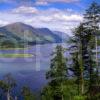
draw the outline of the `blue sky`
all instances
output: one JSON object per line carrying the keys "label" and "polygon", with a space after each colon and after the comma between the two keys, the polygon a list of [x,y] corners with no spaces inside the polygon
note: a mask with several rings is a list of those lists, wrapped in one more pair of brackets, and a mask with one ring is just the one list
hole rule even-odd
{"label": "blue sky", "polygon": [[73,28],[75,28],[83,19],[83,15],[82,15],[84,12],[93,1],[95,1],[100,4],[100,0],[0,0],[0,26],[4,26],[4,25],[16,22],[22,22],[33,26],[34,27],[46,27],[52,29],[50,30],[55,30],[64,32],[70,35]]}

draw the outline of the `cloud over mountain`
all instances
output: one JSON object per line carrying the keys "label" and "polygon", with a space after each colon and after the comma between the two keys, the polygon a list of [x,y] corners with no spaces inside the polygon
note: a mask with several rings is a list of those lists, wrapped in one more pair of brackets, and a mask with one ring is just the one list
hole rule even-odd
{"label": "cloud over mountain", "polygon": [[[4,26],[4,25],[16,22],[22,22],[33,26],[34,27],[45,27],[50,28],[50,29],[55,31],[56,30],[64,32],[70,34],[72,29],[80,23],[83,19],[83,17],[81,13],[76,10],[73,9],[73,5],[77,3],[79,3],[80,0],[0,0],[0,4],[4,3],[5,6],[2,7],[8,6],[4,9],[3,7],[3,12],[1,9],[0,12],[0,26]],[[71,7],[68,6],[71,5]]]}
{"label": "cloud over mountain", "polygon": [[[77,12],[76,12],[71,9],[65,9],[63,10],[55,8],[49,8],[44,10],[36,8],[37,7],[27,6],[19,6],[19,7],[9,10],[11,11],[0,12],[0,20],[3,22],[1,23],[0,24],[5,25],[6,23],[9,24],[7,23],[12,23],[17,21],[18,22],[23,22],[27,24],[29,24],[35,27],[45,27],[49,28],[53,30],[56,30],[68,33],[71,33],[71,30],[83,20],[83,16]],[[10,17],[7,17],[8,16]]]}

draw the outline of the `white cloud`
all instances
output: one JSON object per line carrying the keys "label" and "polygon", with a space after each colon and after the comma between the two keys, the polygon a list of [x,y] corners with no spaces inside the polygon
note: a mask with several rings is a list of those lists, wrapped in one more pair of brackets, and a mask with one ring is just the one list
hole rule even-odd
{"label": "white cloud", "polygon": [[44,5],[42,6],[48,5],[48,2],[44,1],[36,1],[35,4],[38,5]]}
{"label": "white cloud", "polygon": [[38,5],[46,5],[50,3],[62,2],[67,3],[71,3],[81,1],[79,0],[37,0],[36,3]]}
{"label": "white cloud", "polygon": [[0,26],[3,26],[8,24],[8,22],[6,21],[0,20]]}
{"label": "white cloud", "polygon": [[65,32],[69,34],[71,33],[72,29],[78,25],[83,19],[83,16],[80,14],[76,12],[71,9],[60,10],[55,8],[51,8],[44,10],[40,10],[34,7],[29,7],[21,6],[21,7],[11,10],[13,11],[7,12],[0,12],[0,25],[4,25],[9,23],[18,22],[23,22],[27,24],[32,25],[34,27],[46,27],[51,29],[54,30]]}
{"label": "white cloud", "polygon": [[38,10],[34,7],[22,6],[19,7],[12,10],[13,13],[24,14],[33,14],[38,12]]}
{"label": "white cloud", "polygon": [[18,5],[22,6],[20,5],[43,5],[43,6],[47,5],[51,3],[57,3],[55,2],[64,3],[75,3],[81,1],[79,0],[0,0],[0,3],[9,3]]}
{"label": "white cloud", "polygon": [[40,11],[36,16],[32,17],[31,17],[27,20],[25,22],[34,26],[39,27],[45,27],[49,28],[53,30],[56,30],[68,33],[71,33],[72,29],[78,25],[83,19],[83,16],[78,13],[75,12],[70,9],[66,10],[61,10],[53,8],[51,9],[51,8],[43,11]]}

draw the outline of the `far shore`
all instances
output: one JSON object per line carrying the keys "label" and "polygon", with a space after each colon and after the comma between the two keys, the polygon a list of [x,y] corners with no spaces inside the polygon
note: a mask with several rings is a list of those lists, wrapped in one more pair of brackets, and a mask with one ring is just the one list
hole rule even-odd
{"label": "far shore", "polygon": [[0,58],[24,58],[25,56],[25,58],[29,57],[33,57],[35,55],[31,54],[0,54]]}

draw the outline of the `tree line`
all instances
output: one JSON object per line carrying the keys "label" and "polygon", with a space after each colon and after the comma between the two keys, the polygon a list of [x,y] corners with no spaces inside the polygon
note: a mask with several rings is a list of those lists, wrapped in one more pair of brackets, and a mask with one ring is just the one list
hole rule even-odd
{"label": "tree line", "polygon": [[[47,73],[46,75],[47,79],[50,79],[50,81],[47,86],[47,87],[44,88],[42,96],[42,100],[100,100],[100,87],[99,64],[100,66],[98,56],[99,53],[98,48],[98,37],[100,33],[100,27],[99,29],[100,23],[100,5],[95,2],[93,2],[87,10],[83,16],[84,16],[83,20],[78,27],[74,29],[73,33],[73,37],[71,40],[72,46],[68,49],[72,52],[70,52],[72,61],[72,63],[68,68],[66,61],[67,63],[67,59],[64,56],[64,54],[63,47],[59,45],[57,46],[55,51],[56,51],[53,56],[53,59],[51,59],[51,64],[50,69]],[[69,76],[71,75],[67,72],[70,71],[73,73],[73,76]]]}

